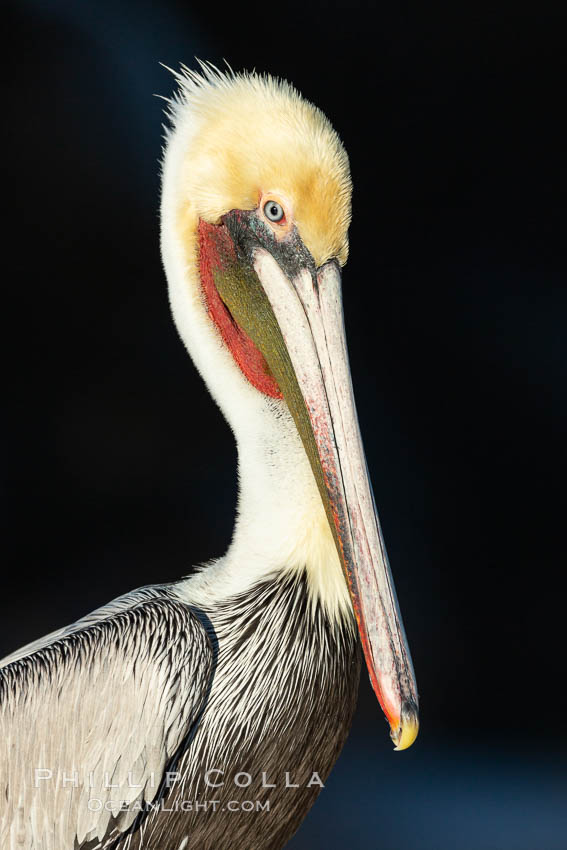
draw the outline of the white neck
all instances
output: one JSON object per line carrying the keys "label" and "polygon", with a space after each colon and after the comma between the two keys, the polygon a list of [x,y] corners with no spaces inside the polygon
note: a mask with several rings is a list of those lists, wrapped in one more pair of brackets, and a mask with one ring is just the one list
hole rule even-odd
{"label": "white neck", "polygon": [[335,545],[313,475],[294,423],[283,401],[272,405],[279,408],[279,416],[251,418],[247,431],[237,433],[239,484],[238,511],[232,542],[226,556],[189,581],[191,595],[202,593],[207,599],[231,596],[278,572],[306,572],[313,602],[320,601],[333,617],[347,614],[352,610]]}

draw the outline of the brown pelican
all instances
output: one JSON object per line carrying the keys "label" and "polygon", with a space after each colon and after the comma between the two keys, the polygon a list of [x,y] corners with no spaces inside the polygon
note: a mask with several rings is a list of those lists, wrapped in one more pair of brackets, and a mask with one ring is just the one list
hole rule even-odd
{"label": "brown pelican", "polygon": [[180,582],[143,587],[5,658],[0,671],[0,847],[13,849],[218,850],[283,847],[313,804],[345,741],[356,702],[362,648],[372,684],[388,720],[397,750],[412,745],[418,730],[416,685],[368,476],[354,404],[343,325],[340,270],[347,258],[351,187],[347,154],[325,116],[288,84],[264,75],[223,73],[204,65],[200,74],[184,69],[168,111],[171,119],[163,158],[162,251],[174,317],[183,341],[234,432],[238,447],[239,485],[238,516],[227,555]]}

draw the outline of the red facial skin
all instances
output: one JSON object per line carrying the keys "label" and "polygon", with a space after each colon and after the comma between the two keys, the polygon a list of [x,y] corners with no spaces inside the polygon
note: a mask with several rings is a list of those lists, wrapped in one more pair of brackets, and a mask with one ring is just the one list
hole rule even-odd
{"label": "red facial skin", "polygon": [[222,300],[214,283],[214,269],[222,269],[225,256],[234,259],[234,247],[227,229],[222,225],[216,226],[200,220],[198,229],[200,278],[209,315],[221,334],[222,338],[245,377],[256,389],[273,398],[282,399],[282,394],[280,388],[269,371],[265,358],[250,338],[237,324]]}

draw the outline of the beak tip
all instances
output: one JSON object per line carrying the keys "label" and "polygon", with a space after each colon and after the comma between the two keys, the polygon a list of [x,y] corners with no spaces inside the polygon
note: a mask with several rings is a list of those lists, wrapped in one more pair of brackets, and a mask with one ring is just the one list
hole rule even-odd
{"label": "beak tip", "polygon": [[392,729],[391,733],[391,737],[395,745],[394,750],[401,751],[409,748],[416,740],[419,730],[419,721],[417,707],[412,703],[405,703],[402,709],[400,721],[396,729]]}

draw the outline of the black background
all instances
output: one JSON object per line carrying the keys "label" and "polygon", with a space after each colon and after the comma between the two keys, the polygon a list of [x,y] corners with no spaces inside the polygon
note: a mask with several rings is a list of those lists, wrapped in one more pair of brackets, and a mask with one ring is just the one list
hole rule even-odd
{"label": "black background", "polygon": [[353,378],[371,474],[420,688],[423,728],[414,749],[392,754],[385,723],[365,678],[352,737],[321,799],[292,847],[375,847],[383,850],[561,848],[567,846],[564,648],[566,349],[564,146],[560,126],[565,107],[565,15],[557,8],[450,4],[257,3],[97,2],[20,0],[5,13],[3,99],[5,154],[4,343],[4,571],[0,649],[7,652],[136,586],[178,578],[196,564],[222,554],[229,543],[236,495],[235,450],[231,433],[205,390],[172,326],[158,245],[159,161],[163,102],[151,95],[172,93],[172,76],[157,63],[195,65],[194,56],[285,76],[328,114],[349,151],[355,189],[350,259],[344,274],[344,299]]}

